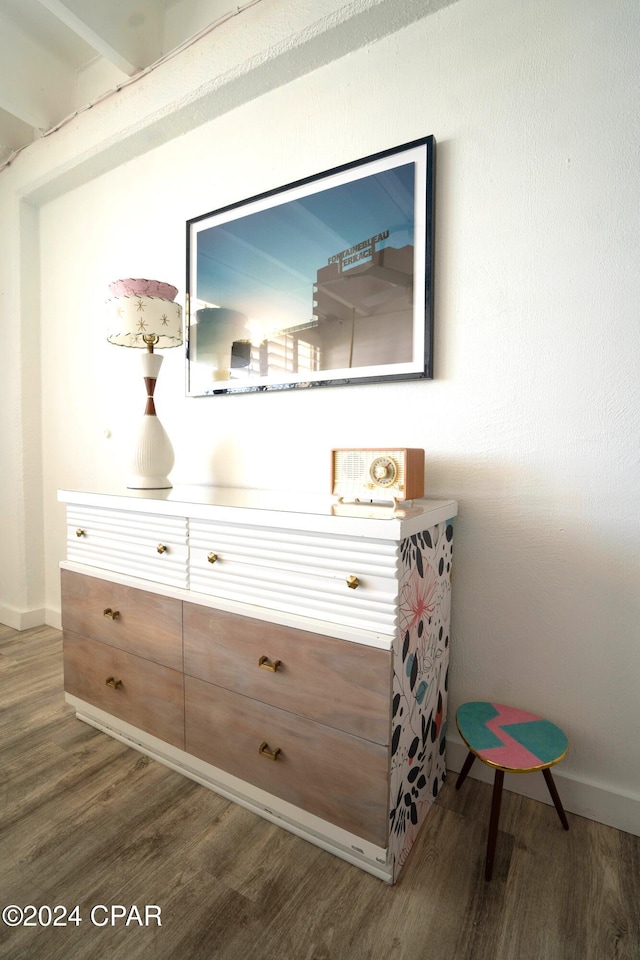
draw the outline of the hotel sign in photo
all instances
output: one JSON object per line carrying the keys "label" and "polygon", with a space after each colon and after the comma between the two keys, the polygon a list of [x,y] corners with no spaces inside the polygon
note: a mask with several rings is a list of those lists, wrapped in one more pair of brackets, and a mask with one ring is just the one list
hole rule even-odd
{"label": "hotel sign in photo", "polygon": [[346,249],[328,258],[328,264],[339,262],[341,272],[346,267],[360,260],[373,257],[375,250],[375,244],[381,242],[389,238],[389,231],[388,229],[368,239]]}

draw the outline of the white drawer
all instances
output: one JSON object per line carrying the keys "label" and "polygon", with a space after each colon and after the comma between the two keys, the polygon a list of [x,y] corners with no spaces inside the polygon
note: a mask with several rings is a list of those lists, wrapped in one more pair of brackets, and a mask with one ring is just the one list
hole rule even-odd
{"label": "white drawer", "polygon": [[[189,563],[190,589],[197,592],[394,636],[397,619],[398,577],[398,548],[395,542],[366,540],[280,530],[192,519],[189,524],[190,559]],[[349,587],[349,578],[357,578],[357,586]]]}
{"label": "white drawer", "polygon": [[144,514],[94,507],[84,507],[69,504],[67,510],[67,558],[72,561],[182,588],[188,587],[187,518]]}

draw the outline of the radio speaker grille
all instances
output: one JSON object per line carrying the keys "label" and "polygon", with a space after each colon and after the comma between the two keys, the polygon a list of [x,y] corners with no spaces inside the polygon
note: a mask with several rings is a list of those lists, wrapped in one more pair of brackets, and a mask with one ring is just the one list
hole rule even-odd
{"label": "radio speaker grille", "polygon": [[344,451],[336,454],[336,464],[340,476],[344,479],[350,481],[360,481],[366,473],[367,463],[361,455],[355,452]]}

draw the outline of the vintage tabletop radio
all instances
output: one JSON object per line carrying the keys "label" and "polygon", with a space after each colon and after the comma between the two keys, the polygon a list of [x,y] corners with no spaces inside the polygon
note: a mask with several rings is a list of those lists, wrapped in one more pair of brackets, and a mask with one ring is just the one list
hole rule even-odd
{"label": "vintage tabletop radio", "polygon": [[399,501],[423,498],[424,494],[424,450],[416,448],[380,449],[356,449],[332,449],[332,493],[341,500],[364,501]]}

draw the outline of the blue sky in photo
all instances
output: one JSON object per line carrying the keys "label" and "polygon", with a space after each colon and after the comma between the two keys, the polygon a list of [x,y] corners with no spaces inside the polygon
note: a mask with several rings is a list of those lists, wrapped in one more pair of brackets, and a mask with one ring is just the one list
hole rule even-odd
{"label": "blue sky in photo", "polygon": [[330,257],[387,229],[390,237],[378,246],[401,247],[414,242],[414,163],[409,163],[288,202],[284,193],[282,203],[245,216],[240,215],[229,222],[200,231],[197,236],[198,299],[240,311],[249,317],[279,323],[282,327],[309,321],[312,317],[313,287],[319,269],[326,265]]}

